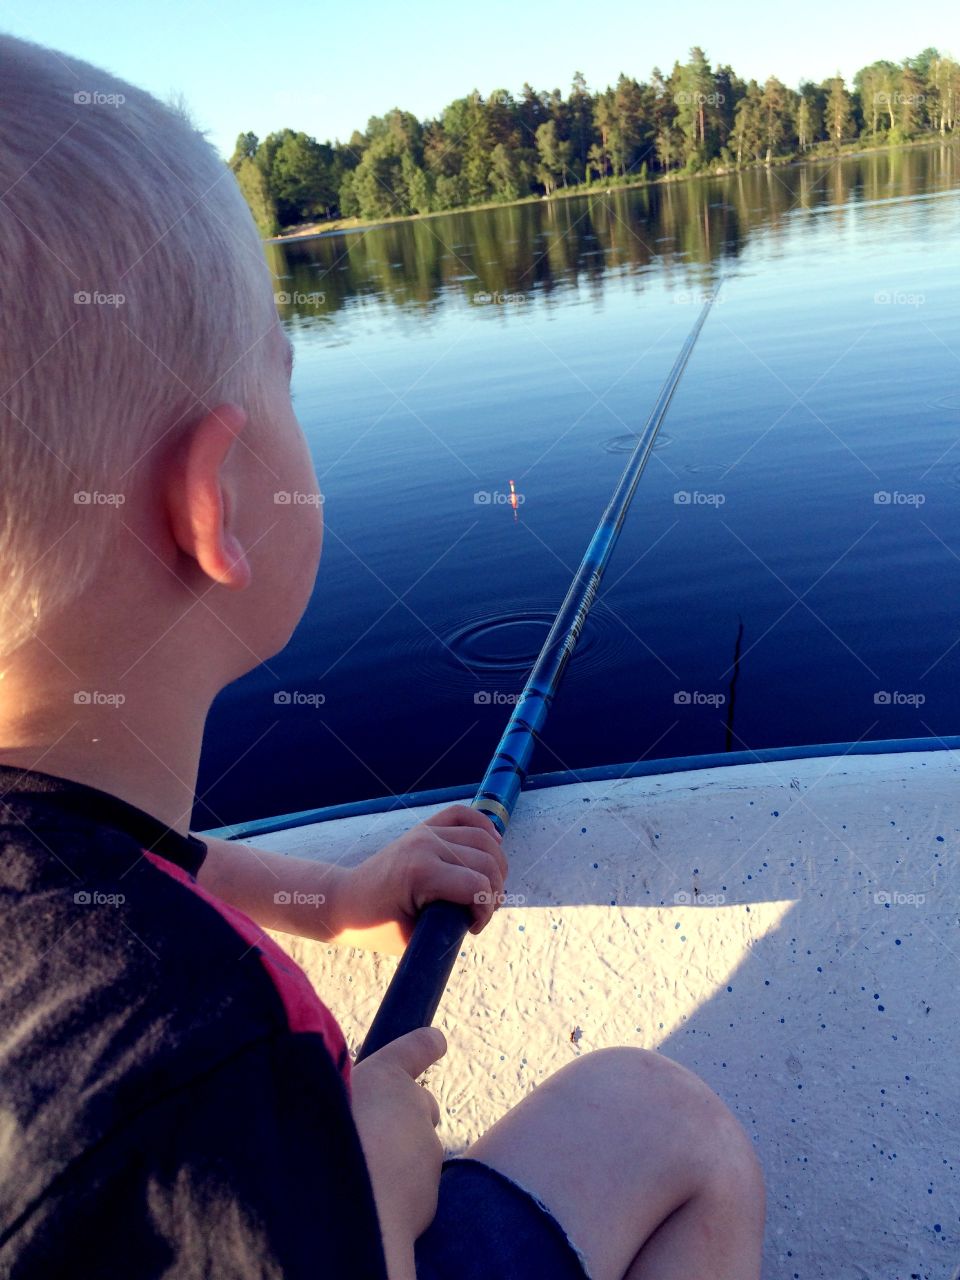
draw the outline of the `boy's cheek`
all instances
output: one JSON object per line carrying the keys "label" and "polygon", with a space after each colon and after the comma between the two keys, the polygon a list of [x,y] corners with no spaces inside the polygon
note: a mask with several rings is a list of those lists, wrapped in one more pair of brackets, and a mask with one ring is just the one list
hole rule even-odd
{"label": "boy's cheek", "polygon": [[275,531],[279,536],[276,550],[287,568],[287,576],[302,584],[305,592],[310,593],[321,555],[324,529],[322,502],[303,502],[298,506],[292,506]]}

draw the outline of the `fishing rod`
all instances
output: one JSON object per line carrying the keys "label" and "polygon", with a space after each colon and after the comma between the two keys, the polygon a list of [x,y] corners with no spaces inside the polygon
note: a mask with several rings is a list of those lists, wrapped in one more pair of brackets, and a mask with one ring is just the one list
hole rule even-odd
{"label": "fishing rod", "polygon": [[[535,744],[581,632],[657,434],[719,288],[707,298],[669,374],[593,536],[505,728],[471,806],[488,815],[501,835],[506,832]],[[460,946],[474,918],[468,906],[437,900],[421,910],[409,942],[359,1052],[358,1062],[407,1032],[432,1023]]]}

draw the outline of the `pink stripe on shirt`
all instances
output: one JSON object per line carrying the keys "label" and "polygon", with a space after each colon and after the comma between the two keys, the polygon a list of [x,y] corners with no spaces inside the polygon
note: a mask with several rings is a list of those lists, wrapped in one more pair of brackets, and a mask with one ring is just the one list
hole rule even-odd
{"label": "pink stripe on shirt", "polygon": [[228,922],[243,939],[258,950],[262,963],[273,983],[284,1006],[291,1032],[314,1032],[321,1036],[335,1064],[344,1061],[341,1071],[349,1096],[351,1061],[343,1033],[336,1019],[319,998],[305,973],[259,925],[243,912],[204,889],[184,869],[152,852],[144,850],[144,854],[152,864],[181,883],[208,903]]}

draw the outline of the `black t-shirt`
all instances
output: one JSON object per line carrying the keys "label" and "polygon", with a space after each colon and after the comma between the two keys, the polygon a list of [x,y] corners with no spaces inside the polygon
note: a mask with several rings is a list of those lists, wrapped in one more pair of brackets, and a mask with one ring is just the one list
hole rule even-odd
{"label": "black t-shirt", "polygon": [[249,918],[198,887],[195,878],[206,851],[202,843],[171,831],[153,817],[103,792],[52,776],[0,766],[0,1277],[22,1280],[178,1277],[385,1280],[386,1268],[369,1177],[350,1110],[349,1057],[339,1028],[298,967]]}

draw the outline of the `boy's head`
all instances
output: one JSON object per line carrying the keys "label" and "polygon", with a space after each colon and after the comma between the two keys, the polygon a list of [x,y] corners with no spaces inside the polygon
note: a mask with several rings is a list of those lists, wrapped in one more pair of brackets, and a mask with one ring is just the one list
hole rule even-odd
{"label": "boy's head", "polygon": [[289,399],[290,348],[278,322],[271,279],[251,215],[227,166],[184,118],[147,94],[71,56],[0,35],[0,679],[40,668],[79,679],[184,663],[209,694],[282,647],[306,604],[319,558],[322,527],[319,501],[276,501],[277,493],[316,494],[316,477]]}

